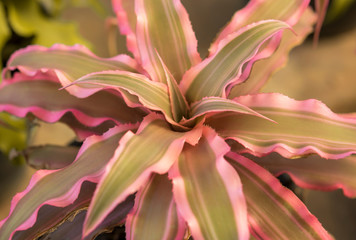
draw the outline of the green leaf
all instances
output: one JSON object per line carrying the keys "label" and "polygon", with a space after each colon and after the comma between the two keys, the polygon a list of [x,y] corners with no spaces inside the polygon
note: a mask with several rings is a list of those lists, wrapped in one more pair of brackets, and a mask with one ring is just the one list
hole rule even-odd
{"label": "green leaf", "polygon": [[251,59],[257,54],[258,50],[263,43],[277,33],[289,26],[280,21],[269,20],[250,25],[229,36],[223,41],[219,45],[218,51],[212,56],[207,58],[202,62],[194,66],[185,74],[181,83],[180,82],[180,87],[185,95],[188,102],[193,102],[209,96],[226,97],[225,89],[229,83],[236,81],[241,73],[243,65]]}
{"label": "green leaf", "polygon": [[[26,120],[15,117],[8,114],[4,112],[0,112],[0,120],[4,122],[8,126],[0,125],[0,151],[8,155],[12,149],[16,149],[18,151],[23,150],[27,146],[28,134],[28,125]],[[1,93],[0,96],[1,98]]]}
{"label": "green leaf", "polygon": [[[2,61],[1,57],[2,55],[2,51],[3,47],[10,36],[10,30],[7,24],[6,14],[5,11],[3,2],[1,0],[0,5],[0,72],[2,68]],[[0,83],[1,81],[1,75],[0,77]]]}
{"label": "green leaf", "polygon": [[85,235],[89,234],[105,217],[116,205],[124,200],[128,195],[133,193],[146,183],[151,173],[154,172],[161,174],[166,173],[173,163],[178,157],[184,143],[190,134],[197,134],[193,131],[189,133],[175,132],[171,130],[168,124],[157,115],[152,114],[145,118],[136,134],[129,132],[121,139],[119,147],[116,151],[110,162],[107,166],[105,175],[100,182],[92,202],[89,208],[84,230]]}
{"label": "green leaf", "polygon": [[252,161],[240,155],[229,153],[226,158],[229,162],[236,170],[240,177],[243,185],[243,189],[246,199],[249,218],[249,226],[253,235],[258,239],[289,239],[293,240],[306,239],[320,240],[333,239],[326,231],[318,221],[308,210],[304,204],[288,189],[282,186],[278,179],[274,177],[266,170],[262,168]]}
{"label": "green leaf", "polygon": [[34,35],[34,43],[45,46],[50,46],[56,43],[61,43],[70,45],[77,44],[82,44],[90,47],[90,43],[80,36],[77,26],[73,23],[67,23],[55,18],[49,18],[44,15],[37,0],[33,1],[11,0],[13,1],[7,1],[8,15],[9,21],[13,29],[19,35],[28,37]]}
{"label": "green leaf", "polygon": [[146,186],[139,190],[136,196],[135,205],[132,212],[128,216],[126,222],[126,240],[136,239],[154,240],[161,239],[183,239],[185,232],[185,224],[183,220],[179,215],[173,198],[172,185],[167,175],[152,174]]}
{"label": "green leaf", "polygon": [[239,177],[233,168],[227,163],[223,157],[229,150],[228,145],[212,129],[205,127],[203,131],[203,135],[197,145],[193,146],[186,144],[178,160],[174,166],[170,171],[169,175],[173,182],[173,192],[179,211],[187,222],[190,230],[194,239],[248,239],[249,233],[247,221],[247,211]]}

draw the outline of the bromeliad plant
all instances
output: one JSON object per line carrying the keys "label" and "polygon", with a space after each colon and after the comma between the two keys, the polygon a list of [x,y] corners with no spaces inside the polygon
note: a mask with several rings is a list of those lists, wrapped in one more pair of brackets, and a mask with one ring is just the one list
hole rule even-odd
{"label": "bromeliad plant", "polygon": [[[183,239],[191,235],[196,239],[332,239],[318,221],[292,192],[284,187],[268,170],[276,175],[287,171],[301,187],[325,190],[342,188],[347,196],[356,196],[354,172],[356,161],[351,155],[356,152],[356,120],[354,116],[335,114],[317,100],[297,101],[276,93],[257,93],[272,73],[283,64],[290,49],[305,38],[315,21],[315,14],[308,8],[309,0],[253,0],[244,8],[236,13],[211,46],[208,57],[202,61],[197,51],[197,43],[187,13],[179,0],[112,0],[121,32],[127,36],[127,46],[135,58],[123,55],[107,59],[97,57],[82,46],[55,45],[50,48],[31,46],[14,53],[3,73],[4,80],[0,90],[0,109],[21,117],[31,114],[46,122],[63,122],[69,125],[84,142],[79,151],[43,148],[36,152],[38,159],[47,155],[48,166],[58,166],[57,162],[62,164],[58,169],[40,170],[34,175],[26,190],[14,197],[9,216],[1,222],[0,239],[31,239],[46,235],[52,239],[91,239],[101,232],[125,222],[127,239]],[[308,154],[317,154],[319,158],[298,158]],[[248,158],[247,153],[255,156]]]}

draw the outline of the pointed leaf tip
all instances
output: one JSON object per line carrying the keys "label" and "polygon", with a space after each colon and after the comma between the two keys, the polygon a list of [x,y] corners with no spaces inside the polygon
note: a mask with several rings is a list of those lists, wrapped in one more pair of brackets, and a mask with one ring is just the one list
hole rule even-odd
{"label": "pointed leaf tip", "polygon": [[255,23],[239,30],[239,31],[227,36],[224,40],[220,42],[216,53],[213,55],[207,58],[202,62],[192,67],[183,77],[183,79],[180,84],[180,88],[185,95],[188,102],[193,102],[209,96],[226,97],[226,88],[231,82],[236,84],[242,72],[243,66],[250,61],[256,61],[255,57],[263,43],[284,29],[289,28],[289,25],[281,21],[271,20],[266,20]]}

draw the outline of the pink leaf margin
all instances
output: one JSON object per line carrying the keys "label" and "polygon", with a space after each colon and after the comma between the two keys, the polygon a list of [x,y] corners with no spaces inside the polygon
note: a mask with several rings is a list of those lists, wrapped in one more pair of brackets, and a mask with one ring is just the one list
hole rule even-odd
{"label": "pink leaf margin", "polygon": [[[16,231],[25,230],[33,226],[36,220],[39,209],[44,205],[51,205],[57,207],[63,207],[73,203],[77,198],[80,192],[80,189],[83,182],[86,181],[98,183],[105,170],[102,170],[93,175],[87,176],[82,178],[78,180],[74,186],[65,194],[60,197],[51,199],[46,201],[42,203],[28,219],[21,224],[10,234],[10,240]],[[113,128],[108,131],[101,136],[97,136],[95,135],[88,138],[84,141],[82,146],[79,151],[75,161],[89,148],[93,145],[97,143],[107,139],[114,135],[124,131],[127,131],[138,126],[136,125],[128,124]],[[21,199],[43,178],[48,175],[61,170],[39,170],[33,175],[27,188],[23,192],[16,194],[12,200],[10,210],[9,216],[4,219],[0,222],[0,229],[11,215],[20,199]]]}
{"label": "pink leaf margin", "polygon": [[[137,59],[140,63],[140,56],[139,51],[137,46],[137,42],[135,32],[135,30],[131,29],[127,14],[123,6],[123,1],[128,1],[126,0],[112,0],[112,3],[113,9],[117,17],[119,28],[121,34],[126,35],[126,39],[127,49],[134,55],[135,59]],[[133,0],[127,0],[130,1],[135,1]]]}
{"label": "pink leaf margin", "polygon": [[[302,203],[300,199],[293,194],[290,190],[282,186],[280,182],[270,173],[266,170],[255,163],[251,160],[247,158],[232,152],[229,152],[226,156],[242,165],[261,179],[263,179],[266,184],[275,192],[282,198],[289,203],[306,223],[324,239],[333,239],[326,231],[315,216],[311,214],[304,204]],[[249,218],[249,223],[250,225],[258,235],[262,239],[269,239],[254,220]],[[311,239],[315,239],[311,235]]]}
{"label": "pink leaf margin", "polygon": [[[97,225],[114,209],[116,205],[123,201],[131,194],[135,192],[148,182],[151,173],[155,173],[162,174],[166,173],[177,159],[179,155],[183,148],[185,142],[188,142],[192,144],[197,143],[201,135],[201,127],[198,127],[184,134],[179,138],[173,141],[161,159],[155,164],[146,169],[119,197],[117,197],[110,207],[106,209],[96,221],[96,224],[90,225],[88,228],[88,217],[86,219],[84,225],[83,232],[83,236],[87,236],[90,232],[94,230]],[[129,131],[122,137],[119,143],[119,146],[116,150],[112,158],[106,166],[102,179],[108,174],[118,158],[125,148],[130,139],[136,135],[140,134],[150,123],[157,119],[164,120],[163,116],[153,113],[144,118],[144,119],[136,133]],[[92,199],[96,199],[99,190],[96,190]],[[92,210],[92,204],[89,207],[87,216],[89,216]],[[104,182],[100,181],[98,185],[97,189],[101,188]]]}
{"label": "pink leaf margin", "polygon": [[48,48],[43,46],[37,45],[31,45],[19,50],[12,54],[8,61],[7,69],[12,70],[17,68],[21,71],[30,76],[35,74],[39,71],[43,72],[47,72],[49,69],[46,68],[34,69],[22,66],[13,66],[11,65],[15,58],[19,57],[24,54],[34,51],[48,52],[57,51],[69,52],[73,51],[77,51],[84,54],[102,61],[115,61],[124,63],[128,66],[134,69],[139,69],[138,65],[136,61],[127,55],[121,54],[111,58],[102,58],[97,56],[84,46],[79,44],[76,44],[72,46],[68,46],[63,44],[55,44]]}
{"label": "pink leaf margin", "polygon": [[[225,185],[228,186],[227,191],[232,203],[239,203],[237,204],[232,204],[235,216],[237,217],[236,221],[239,232],[239,239],[249,239],[249,233],[247,219],[247,209],[245,200],[242,189],[242,185],[236,171],[228,164],[224,158],[224,155],[230,151],[230,147],[226,144],[224,140],[216,134],[214,130],[206,126],[203,129],[203,134],[207,139],[209,143],[213,148],[216,158],[216,167],[222,178]],[[186,195],[180,193],[185,192],[185,187],[184,180],[179,172],[178,162],[176,162],[169,171],[169,178],[172,179],[173,185],[173,190],[174,198],[177,203],[178,208],[183,217],[187,222],[193,234],[194,238],[199,239],[204,239],[204,238],[200,230],[199,224],[192,211],[189,206],[189,202]]]}
{"label": "pink leaf margin", "polygon": [[[76,109],[72,108],[65,109],[56,111],[47,110],[38,106],[30,106],[26,107],[18,106],[10,104],[0,104],[0,111],[5,111],[9,113],[18,117],[25,117],[27,114],[32,113],[41,120],[46,122],[53,123],[58,121],[67,113],[72,113],[78,121],[82,124],[90,127],[94,127],[99,125],[109,120],[114,122],[119,125],[122,124],[115,119],[107,117],[93,117],[86,114]],[[10,79],[3,79],[0,89],[2,89],[8,85],[19,82],[28,81],[35,81],[39,79],[43,79],[54,82],[58,83],[58,80],[52,71],[48,71],[45,73],[41,72],[37,72],[32,76],[23,75],[22,73],[15,73],[14,77]]]}
{"label": "pink leaf margin", "polygon": [[[288,24],[284,23],[286,27],[277,31],[265,39],[258,45],[253,53],[246,59],[242,62],[237,72],[236,76],[232,78],[224,85],[222,97],[227,99],[228,91],[232,88],[227,86],[231,85],[235,85],[244,81],[248,75],[252,68],[253,63],[256,61],[271,55],[278,46],[280,42],[281,32],[285,29],[293,30]],[[192,67],[184,74],[179,86],[183,94],[187,92],[190,86],[197,75],[218,55],[220,50],[224,47],[232,40],[244,32],[249,30],[257,25],[269,22],[276,21],[283,23],[282,21],[274,20],[263,20],[258,22],[250,24],[227,36],[218,43],[216,52],[202,61],[198,64]],[[266,47],[261,50],[260,48],[268,41],[272,38],[274,40],[269,42]],[[246,69],[243,69],[243,66],[248,64]],[[241,78],[242,75],[245,78]]]}
{"label": "pink leaf margin", "polygon": [[[209,50],[210,53],[209,56],[214,55],[218,50],[218,46],[222,40],[242,27],[241,22],[245,22],[258,8],[262,2],[266,2],[266,0],[251,0],[244,8],[236,12],[228,25],[224,27],[224,28],[218,36],[217,38],[211,46]],[[301,16],[308,6],[310,1],[311,0],[300,0],[300,6],[297,11],[288,18],[283,20],[285,22],[291,26],[295,25],[299,20]]]}
{"label": "pink leaf margin", "polygon": [[[151,175],[151,177],[147,182],[146,186],[141,187],[136,194],[134,207],[132,208],[130,212],[127,216],[126,223],[126,239],[133,239],[132,232],[128,229],[132,229],[134,222],[133,223],[134,214],[138,212],[142,207],[142,202],[138,201],[142,198],[142,196],[146,194],[147,189],[152,182],[153,181],[153,177]],[[176,207],[177,221],[178,225],[177,226],[178,231],[177,232],[175,240],[180,240],[184,238],[185,230],[186,232],[186,227],[184,219]],[[169,220],[173,219],[172,218],[172,209],[176,203],[175,202],[173,196],[172,199],[169,209],[169,214],[167,218]],[[166,229],[168,229],[171,224],[171,221],[167,221],[166,225]],[[165,236],[161,239],[169,239]],[[168,231],[167,230],[165,235],[166,235],[170,232]]]}
{"label": "pink leaf margin", "polygon": [[[258,94],[247,95],[234,98],[235,101],[253,109],[256,107],[275,107],[309,113],[315,113],[331,119],[331,120],[340,122],[341,123],[356,125],[356,115],[337,114],[331,111],[325,104],[320,101],[315,99],[311,99],[300,101],[295,100],[279,93],[260,93]],[[260,147],[250,144],[240,139],[238,141],[246,147],[249,148],[244,151],[260,157],[268,154],[272,152],[277,152],[286,158],[290,158],[311,153],[316,153],[323,158],[332,159],[340,159],[356,153],[356,149],[351,151],[347,151],[339,154],[329,154],[322,151],[313,146],[308,146],[298,149],[293,148],[281,143],[265,148],[266,147]]]}

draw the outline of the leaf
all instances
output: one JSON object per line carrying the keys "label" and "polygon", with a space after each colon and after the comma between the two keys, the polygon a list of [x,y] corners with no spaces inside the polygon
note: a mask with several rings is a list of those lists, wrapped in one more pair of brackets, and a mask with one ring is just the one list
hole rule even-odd
{"label": "leaf", "polygon": [[73,115],[74,114],[66,113],[59,121],[70,126],[75,133],[79,141],[83,140],[92,135],[101,135],[107,131],[111,128],[115,127],[117,125],[112,121],[106,121],[99,125],[94,127],[89,127],[80,123]]}
{"label": "leaf", "polygon": [[140,101],[144,106],[154,110],[162,111],[168,118],[172,119],[172,115],[170,107],[170,103],[166,85],[156,82],[151,81],[146,77],[144,75],[132,73],[124,71],[106,71],[104,72],[89,74],[77,80],[66,87],[70,89],[73,85],[82,90],[76,93],[76,97],[87,97],[96,92],[103,89],[108,88],[117,89],[115,90],[123,89],[138,97]]}
{"label": "leaf", "polygon": [[184,96],[180,90],[178,85],[172,74],[170,73],[168,68],[165,65],[162,59],[158,55],[162,69],[163,69],[165,76],[165,82],[167,85],[168,92],[170,101],[171,110],[173,118],[176,122],[178,122],[183,118],[188,116],[189,112],[189,107],[187,102]]}
{"label": "leaf", "polygon": [[191,118],[188,120],[194,119],[205,114],[209,114],[211,115],[215,113],[233,112],[237,113],[248,114],[256,116],[263,118],[266,118],[257,112],[235,101],[223,98],[215,97],[210,97],[208,98],[204,98],[201,100],[192,104],[191,107]]}
{"label": "leaf", "polygon": [[220,42],[218,50],[215,54],[207,58],[202,62],[193,67],[185,74],[181,83],[180,84],[180,88],[185,95],[188,102],[193,102],[209,96],[226,97],[225,89],[229,83],[236,82],[241,73],[243,65],[245,64],[256,55],[259,49],[264,42],[282,30],[288,27],[285,23],[279,21],[270,20],[266,21],[262,21],[248,26],[233,34],[228,36],[224,41]]}
{"label": "leaf", "polygon": [[31,227],[25,230],[16,232],[13,237],[13,240],[31,240],[36,239],[41,236],[56,229],[57,227],[61,225],[66,221],[74,217],[77,213],[81,211],[87,207],[95,190],[96,184],[90,182],[84,181],[80,189],[80,192],[76,200],[71,204],[67,206],[63,207],[57,207],[49,205],[44,205],[39,209],[36,220],[35,224]]}
{"label": "leaf", "polygon": [[330,6],[328,6],[327,13],[326,22],[329,23],[340,18],[341,17],[350,9],[355,2],[355,0],[342,0],[340,1],[332,1],[330,2]]}
{"label": "leaf", "polygon": [[[295,33],[288,31],[284,32],[282,37],[281,42],[276,51],[269,58],[263,59],[254,63],[251,71],[244,82],[240,84],[233,86],[229,93],[228,97],[232,99],[235,97],[241,96],[249,94],[258,93],[259,91],[269,79],[271,75],[277,71],[285,65],[288,59],[288,55],[291,49],[298,45],[302,43],[303,41],[312,30],[312,27],[315,21],[315,16],[312,10],[308,8],[301,17],[298,23],[292,27]],[[283,1],[286,3],[289,1]]]}
{"label": "leaf", "polygon": [[89,42],[87,41],[79,35],[78,27],[73,23],[64,22],[58,18],[52,18],[46,17],[40,7],[39,1],[24,1],[19,0],[15,1],[7,1],[8,18],[12,28],[18,35],[28,37],[34,35],[34,44],[49,46],[55,43],[61,43],[71,45],[79,43],[89,46]]}
{"label": "leaf", "polygon": [[293,26],[298,22],[300,17],[306,9],[310,1],[308,0],[291,0],[287,1],[283,0],[251,0],[244,8],[236,12],[228,24],[225,26],[216,39],[212,44],[209,50],[210,54],[211,55],[215,54],[218,48],[219,43],[225,38],[229,35],[237,31],[241,28],[252,23],[257,22],[262,20],[271,19],[279,20],[283,21],[292,26]]}
{"label": "leaf", "polygon": [[[28,126],[26,119],[21,119],[4,112],[0,112],[0,120],[6,123],[6,126],[0,125],[0,151],[6,155],[8,155],[13,148],[19,151],[23,150],[27,146]],[[1,93],[0,96],[1,99]]]}
{"label": "leaf", "polygon": [[[10,36],[11,33],[9,28],[7,24],[6,14],[5,11],[3,2],[0,2],[0,65],[0,71],[1,71],[3,64],[2,66],[2,61],[1,57],[2,55],[2,51],[3,47]],[[0,83],[1,81],[1,75],[0,77]]]}
{"label": "leaf", "polygon": [[314,44],[315,46],[318,42],[320,33],[325,16],[328,9],[329,1],[330,0],[316,0],[315,3],[316,12],[318,16],[318,17],[314,33],[314,39],[313,37]]}
{"label": "leaf", "polygon": [[190,230],[194,239],[248,239],[249,233],[247,221],[247,211],[242,191],[242,186],[239,177],[231,166],[224,160],[223,155],[229,151],[228,145],[212,129],[205,127],[203,131],[203,135],[197,145],[193,146],[186,144],[178,160],[170,171],[169,175],[173,182],[173,192],[179,211],[187,222]]}
{"label": "leaf", "polygon": [[226,114],[217,115],[207,119],[206,123],[215,129],[219,134],[225,138],[233,139],[244,145],[252,155],[261,156],[271,152],[277,152],[285,157],[291,158],[312,153],[316,153],[325,158],[339,159],[356,152],[356,121],[354,117],[345,117],[334,113],[322,103],[313,99],[302,101],[297,101],[277,93],[267,94],[262,94],[244,96],[234,99],[238,102],[258,112],[264,116],[277,122],[277,124],[266,120],[249,115]]}
{"label": "leaf", "polygon": [[117,204],[121,202],[130,194],[134,193],[142,186],[147,183],[149,177],[152,172],[162,174],[168,171],[172,164],[177,159],[185,141],[191,142],[196,142],[200,135],[199,128],[186,133],[172,131],[169,126],[159,115],[152,114],[145,118],[136,134],[129,132],[120,140],[120,144],[110,162],[106,168],[106,172],[99,184],[97,190],[89,208],[84,228],[84,234],[85,236],[91,232]]}
{"label": "leaf", "polygon": [[183,220],[177,212],[176,205],[173,198],[172,187],[172,183],[168,180],[167,175],[152,174],[147,185],[140,189],[136,196],[135,205],[132,212],[128,216],[126,222],[126,239],[130,240],[133,239],[144,239],[148,240],[165,239],[183,239],[185,232],[185,224]]}
{"label": "leaf", "polygon": [[96,228],[94,232],[87,237],[83,238],[82,233],[82,229],[85,218],[87,212],[86,208],[79,213],[71,220],[69,219],[57,228],[54,232],[50,232],[46,234],[44,239],[57,240],[69,239],[72,240],[88,240],[95,239],[100,233],[112,231],[114,227],[118,225],[118,223],[122,223],[128,213],[132,209],[134,202],[134,195],[131,195],[123,202],[116,207],[100,225]]}
{"label": "leaf", "polygon": [[[18,69],[28,75],[33,75],[38,71],[45,72],[49,70],[54,70],[62,85],[65,86],[71,83],[75,80],[87,74],[94,72],[98,72],[106,70],[123,70],[133,72],[137,72],[135,61],[126,55],[119,55],[115,57],[106,59],[97,57],[86,48],[80,45],[75,45],[70,47],[60,44],[54,44],[51,48],[47,48],[40,46],[29,46],[23,49],[18,50],[12,55],[7,64],[9,70]],[[76,88],[71,88],[73,95],[75,92]],[[5,70],[5,77],[8,73]]]}
{"label": "leaf", "polygon": [[79,148],[75,147],[66,146],[47,145],[43,146],[30,147],[24,151],[24,156],[27,164],[33,168],[38,169],[51,169],[49,170],[59,169],[63,168],[71,164],[74,160],[78,152]]}
{"label": "leaf", "polygon": [[322,158],[316,155],[312,155],[295,159],[287,159],[277,154],[271,154],[257,159],[251,158],[256,162],[274,174],[279,175],[283,173],[288,173],[296,184],[301,187],[304,188],[326,191],[330,191],[341,188],[346,196],[353,199],[356,195],[356,181],[355,177],[356,173],[356,156],[352,155],[342,159],[337,160],[333,160]]}
{"label": "leaf", "polygon": [[[73,96],[66,91],[62,91],[58,90],[61,86],[55,76],[48,72],[45,74],[41,73],[37,73],[33,76],[27,76],[21,73],[16,73],[12,79],[4,80],[0,88],[0,111],[6,111],[20,117],[25,117],[29,112],[44,121],[51,122],[55,122],[59,120],[67,113],[72,113],[78,121],[82,124],[93,127],[109,120],[113,121],[117,124],[130,123],[135,123],[143,118],[146,113],[142,110],[138,108],[131,108],[127,106],[123,98],[117,93],[112,93],[108,91],[101,91],[84,99],[80,99]],[[19,96],[15,98],[12,96]]]}
{"label": "leaf", "polygon": [[102,136],[93,136],[86,139],[78,154],[76,159],[72,164],[65,168],[60,170],[39,170],[33,176],[26,190],[16,195],[13,199],[9,216],[0,222],[0,240],[7,240],[11,238],[16,231],[27,229],[33,226],[35,222],[40,208],[45,205],[49,205],[59,207],[65,207],[73,203],[78,196],[83,181],[98,182],[102,174],[107,163],[112,156],[120,138],[124,135],[126,131],[135,127],[130,125],[113,128]]}
{"label": "leaf", "polygon": [[126,35],[127,49],[134,55],[136,60],[141,63],[140,56],[140,54],[138,50],[136,36],[136,21],[135,4],[135,0],[112,0],[113,9],[117,17],[117,21],[119,26],[120,32],[122,35]]}
{"label": "leaf", "polygon": [[282,186],[280,182],[267,171],[256,164],[252,161],[240,155],[229,153],[226,158],[233,167],[235,168],[241,179],[243,186],[247,204],[249,225],[252,230],[252,234],[258,239],[293,239],[297,240],[302,239],[333,239],[325,230],[318,221],[308,210],[305,206],[290,190]]}
{"label": "leaf", "polygon": [[157,52],[176,80],[180,82],[183,75],[190,67],[201,61],[197,49],[197,42],[187,13],[180,1],[181,0],[137,0],[135,7],[137,19],[136,31],[137,43],[141,61],[143,66],[154,81],[164,82],[165,76],[164,72],[160,67],[160,61],[156,54]]}

